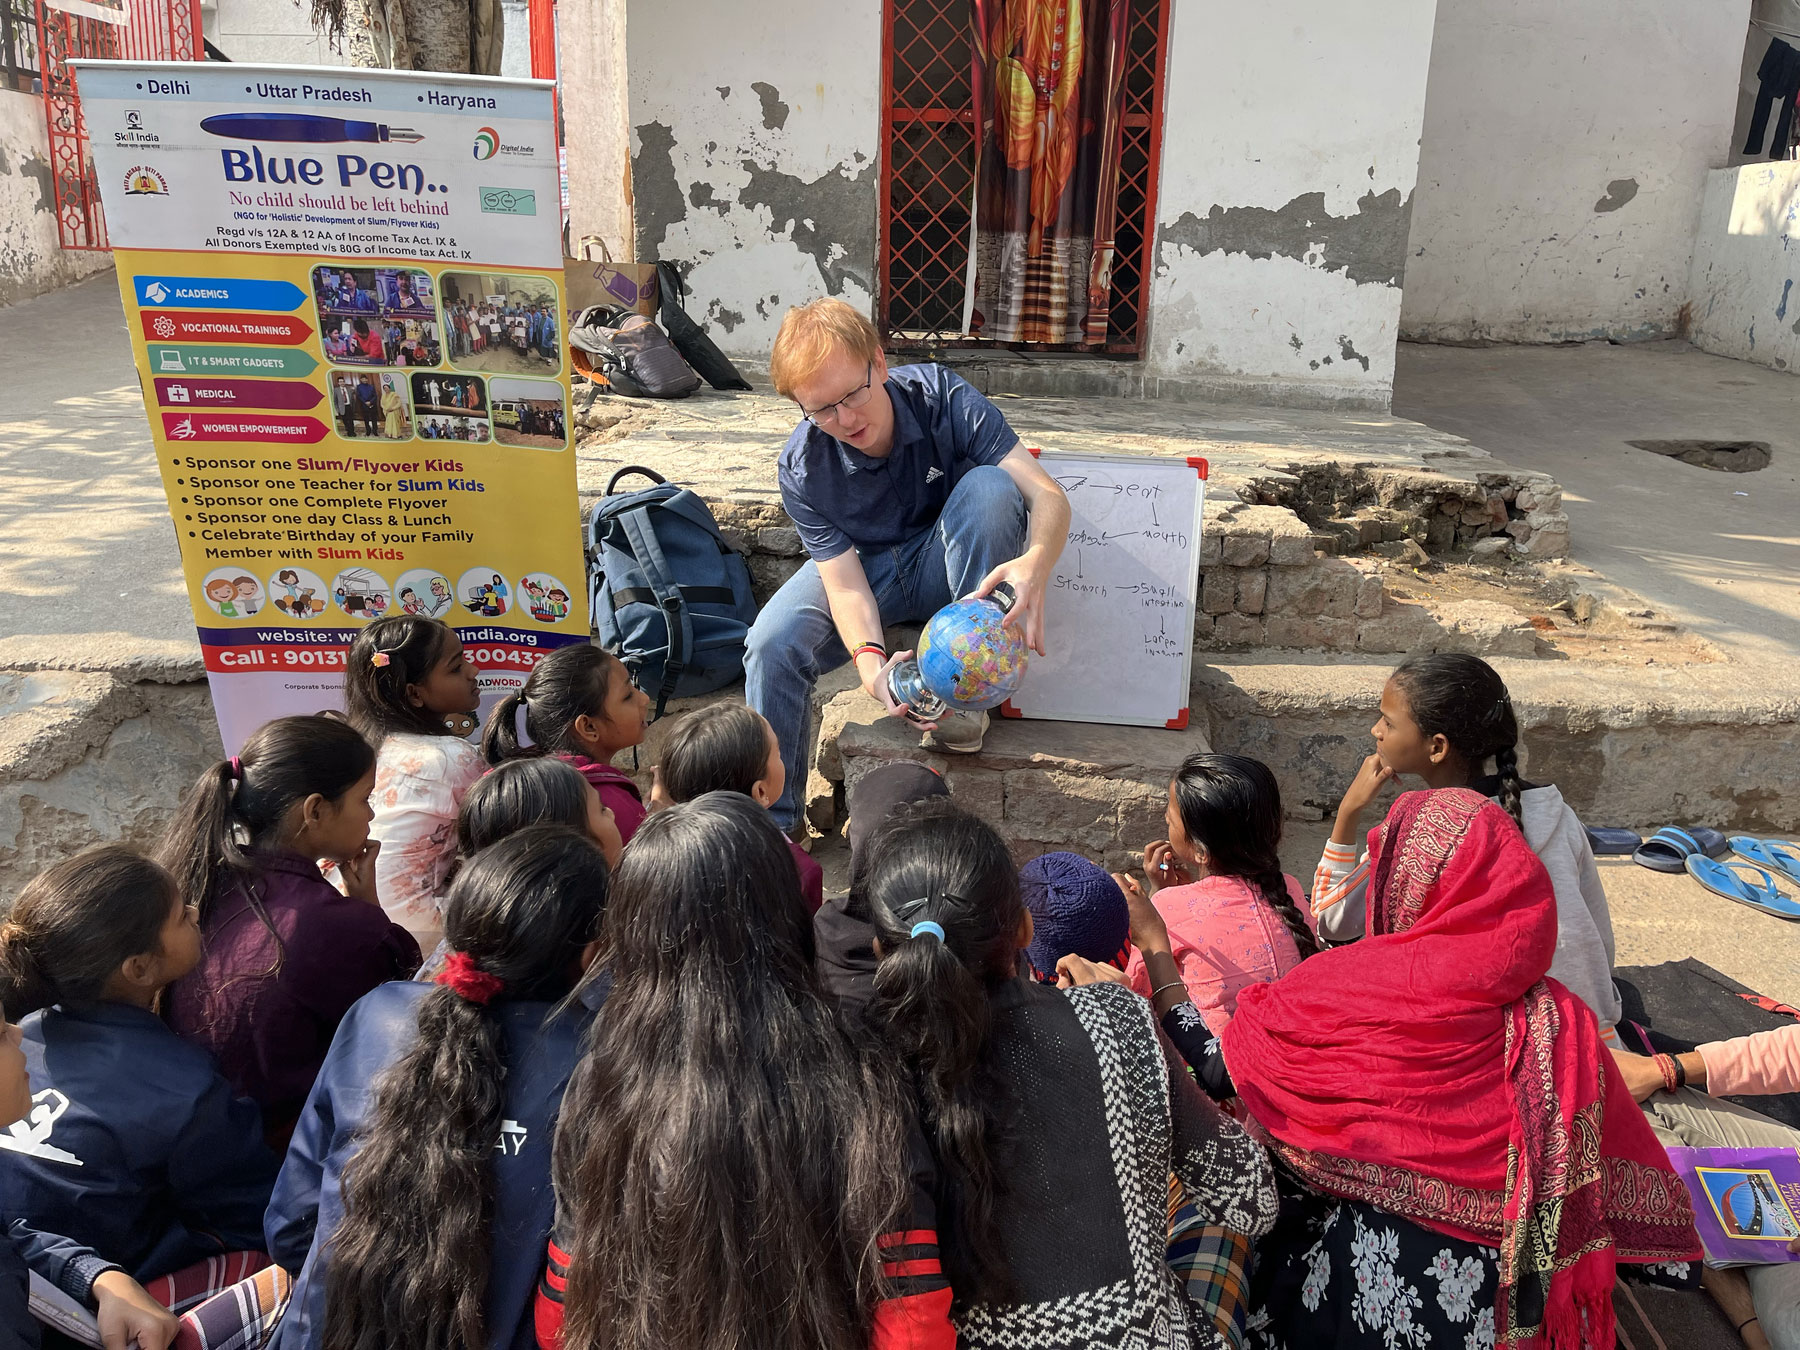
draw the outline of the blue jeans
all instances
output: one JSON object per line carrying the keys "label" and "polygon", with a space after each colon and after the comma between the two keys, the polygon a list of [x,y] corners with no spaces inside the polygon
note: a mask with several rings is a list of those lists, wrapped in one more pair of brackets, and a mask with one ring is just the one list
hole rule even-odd
{"label": "blue jeans", "polygon": [[[860,553],[861,562],[884,623],[924,621],[948,603],[972,591],[992,568],[1023,553],[1026,530],[1025,500],[1007,472],[996,466],[977,466],[956,484],[936,524],[898,546]],[[799,820],[799,801],[808,767],[808,720],[812,692],[820,676],[848,662],[849,655],[838,636],[817,565],[808,560],[762,609],[748,635],[745,665],[747,703],[765,717],[778,737],[787,779],[782,797],[770,810],[781,829],[790,831]]]}

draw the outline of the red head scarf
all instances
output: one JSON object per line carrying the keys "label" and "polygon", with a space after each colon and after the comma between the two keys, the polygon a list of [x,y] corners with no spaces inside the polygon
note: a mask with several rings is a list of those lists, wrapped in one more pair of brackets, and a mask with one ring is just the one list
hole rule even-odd
{"label": "red head scarf", "polygon": [[1325,1193],[1361,1200],[1428,1228],[1500,1250],[1497,1344],[1607,1347],[1614,1341],[1611,1295],[1616,1263],[1694,1260],[1700,1249],[1685,1188],[1603,1050],[1592,1011],[1546,974],[1556,945],[1557,919],[1552,881],[1507,812],[1472,790],[1405,793],[1369,840],[1368,938],[1308,960],[1279,981],[1244,990],[1222,1046],[1239,1093],[1288,1166]]}

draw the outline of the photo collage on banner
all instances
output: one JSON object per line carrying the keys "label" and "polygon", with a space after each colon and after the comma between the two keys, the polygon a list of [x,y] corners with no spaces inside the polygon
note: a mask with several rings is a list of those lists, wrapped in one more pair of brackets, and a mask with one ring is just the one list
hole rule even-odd
{"label": "photo collage on banner", "polygon": [[458,627],[481,677],[484,709],[517,687],[544,653],[590,636],[562,328],[561,217],[550,83],[380,71],[81,61],[77,73],[130,331],[223,738],[229,753],[269,717],[340,706],[345,652],[361,624],[404,612]]}

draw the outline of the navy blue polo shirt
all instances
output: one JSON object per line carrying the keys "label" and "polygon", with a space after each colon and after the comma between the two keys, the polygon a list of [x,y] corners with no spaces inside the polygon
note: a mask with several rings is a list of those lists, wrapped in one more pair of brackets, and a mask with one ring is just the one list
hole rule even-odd
{"label": "navy blue polo shirt", "polygon": [[935,524],[957,482],[974,466],[998,464],[1020,441],[997,407],[952,370],[935,364],[891,368],[885,386],[895,413],[893,450],[886,458],[871,458],[804,419],[788,439],[778,461],[778,481],[787,513],[793,519],[807,551],[815,561],[828,561],[853,548],[861,552],[895,547]]}

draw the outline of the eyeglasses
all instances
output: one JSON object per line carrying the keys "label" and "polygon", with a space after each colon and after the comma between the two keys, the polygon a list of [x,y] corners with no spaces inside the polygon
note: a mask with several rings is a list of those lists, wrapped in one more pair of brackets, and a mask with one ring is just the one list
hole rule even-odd
{"label": "eyeglasses", "polygon": [[867,403],[872,391],[872,361],[866,367],[866,376],[864,384],[839,400],[811,412],[802,407],[803,417],[821,427],[828,422],[835,422],[843,410],[858,410]]}

